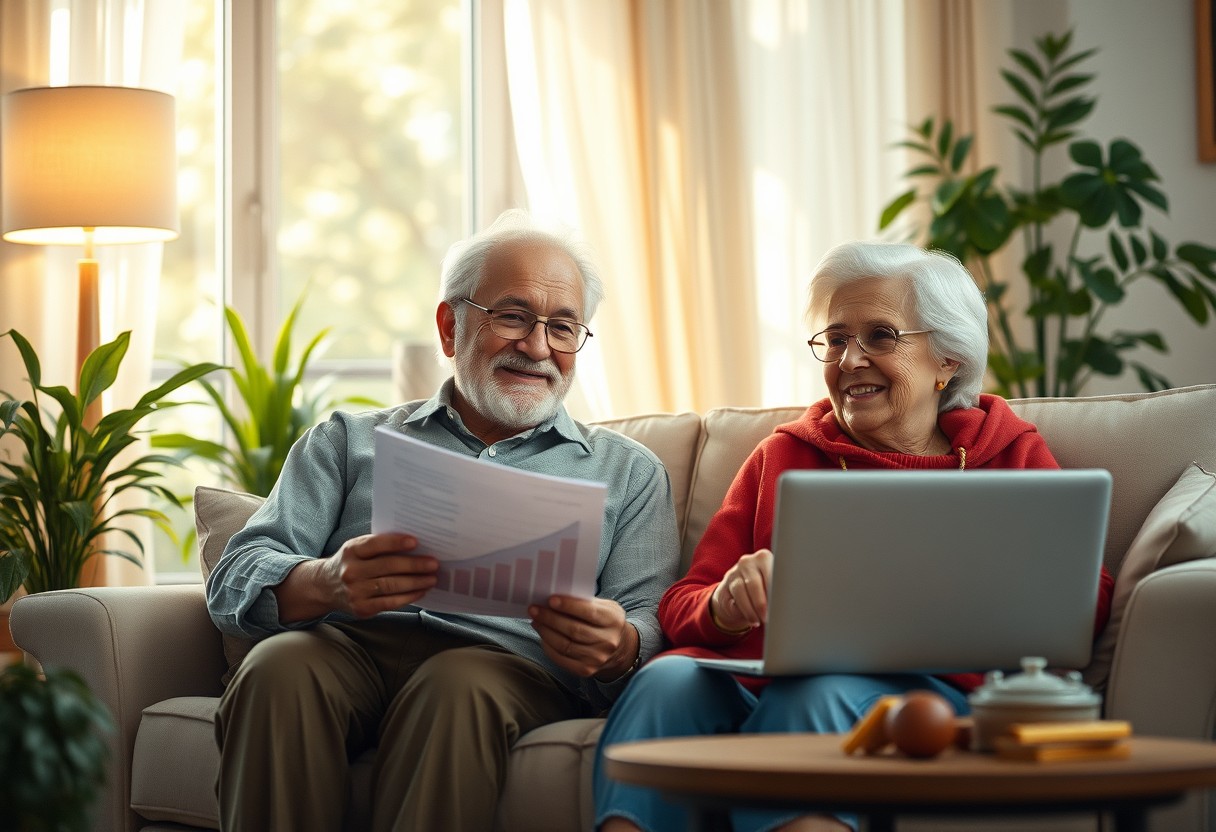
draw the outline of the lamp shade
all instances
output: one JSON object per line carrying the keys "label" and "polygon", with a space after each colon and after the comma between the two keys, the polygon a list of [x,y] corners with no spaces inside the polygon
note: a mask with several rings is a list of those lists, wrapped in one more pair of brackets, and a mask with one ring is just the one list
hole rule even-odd
{"label": "lamp shade", "polygon": [[98,245],[172,240],[178,236],[175,106],[173,96],[148,89],[99,86],[65,86],[21,89],[0,98],[0,220],[3,239],[16,243],[86,245],[86,230],[92,233],[92,242]]}

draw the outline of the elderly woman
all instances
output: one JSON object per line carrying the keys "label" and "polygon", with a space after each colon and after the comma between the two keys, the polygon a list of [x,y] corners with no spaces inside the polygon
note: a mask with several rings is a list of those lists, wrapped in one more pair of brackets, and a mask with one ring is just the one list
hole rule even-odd
{"label": "elderly woman", "polygon": [[[610,715],[599,745],[649,738],[735,732],[846,732],[881,696],[925,688],[943,695],[960,714],[968,711],[966,695],[983,680],[981,674],[860,676],[839,674],[765,680],[745,679],[697,667],[690,656],[753,658],[761,654],[772,558],[770,548],[777,478],[786,469],[839,469],[899,469],[1059,468],[1036,427],[1016,417],[1003,399],[980,393],[987,355],[987,315],[983,297],[966,269],[950,256],[902,244],[850,243],[831,249],[820,262],[810,282],[807,318],[816,334],[808,341],[813,354],[822,364],[829,397],[811,406],[799,420],[780,426],[757,447],[740,470],[696,550],[688,574],[665,593],[659,608],[660,623],[673,648],[641,669]],[[601,754],[595,770],[596,825],[600,830],[670,830],[686,825],[682,809],[661,799],[656,791],[612,782],[603,775]],[[738,810],[732,818],[736,830],[848,829],[848,819]],[[1095,629],[1100,630],[1108,617],[1113,578],[1102,571]]]}

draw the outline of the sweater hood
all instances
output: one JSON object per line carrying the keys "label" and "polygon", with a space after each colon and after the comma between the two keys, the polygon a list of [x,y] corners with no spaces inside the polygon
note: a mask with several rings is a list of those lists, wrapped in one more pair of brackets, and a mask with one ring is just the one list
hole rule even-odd
{"label": "sweater hood", "polygon": [[935,468],[958,467],[960,458],[965,458],[966,468],[983,467],[1009,448],[1023,436],[1037,433],[1035,426],[1017,416],[1002,397],[981,393],[977,406],[951,410],[939,414],[938,425],[950,440],[952,456],[923,456],[873,451],[860,447],[842,430],[833,410],[830,399],[826,398],[810,406],[799,420],[778,426],[774,432],[789,435],[818,449],[833,460],[849,467],[888,468]]}

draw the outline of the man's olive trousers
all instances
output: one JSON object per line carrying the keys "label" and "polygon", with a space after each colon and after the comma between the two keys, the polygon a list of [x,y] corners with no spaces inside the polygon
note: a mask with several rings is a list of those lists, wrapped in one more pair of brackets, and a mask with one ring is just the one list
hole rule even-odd
{"label": "man's olive trousers", "polygon": [[430,632],[409,621],[374,618],[366,621],[332,624],[278,634],[259,642],[245,659],[222,697],[215,722],[221,757],[217,786],[222,831],[233,832],[277,830],[331,832],[346,829],[349,762],[375,746],[371,814],[373,830],[491,830],[511,747],[522,734],[550,722],[587,715],[586,705],[542,668],[499,647]]}

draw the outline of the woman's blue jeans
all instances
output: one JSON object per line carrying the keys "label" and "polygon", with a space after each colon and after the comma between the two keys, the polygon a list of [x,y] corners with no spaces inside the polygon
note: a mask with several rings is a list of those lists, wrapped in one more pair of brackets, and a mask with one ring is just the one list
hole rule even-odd
{"label": "woman's blue jeans", "polygon": [[[602,750],[610,744],[653,738],[737,733],[845,733],[882,695],[901,694],[914,689],[929,689],[946,697],[960,715],[969,712],[964,694],[932,676],[912,674],[870,676],[841,674],[775,678],[756,697],[727,673],[701,668],[689,656],[664,656],[643,667],[614,706],[599,741],[594,768],[595,822],[597,830],[609,817],[625,817],[647,832],[686,829],[689,821],[685,809],[662,798],[656,790],[616,782],[604,777]],[[757,832],[774,829],[797,817],[798,813],[739,809],[730,813],[735,832]]]}

